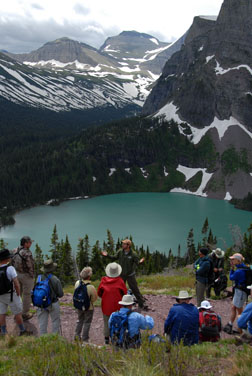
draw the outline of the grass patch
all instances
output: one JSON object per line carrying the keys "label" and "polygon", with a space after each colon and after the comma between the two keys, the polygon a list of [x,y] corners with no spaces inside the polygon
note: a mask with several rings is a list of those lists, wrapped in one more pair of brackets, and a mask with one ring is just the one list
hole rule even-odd
{"label": "grass patch", "polygon": [[98,376],[102,375],[117,376],[162,376],[169,375],[173,376],[198,375],[215,375],[246,376],[252,373],[252,348],[247,345],[236,347],[233,340],[223,340],[217,343],[205,343],[191,347],[177,346],[172,346],[167,342],[162,344],[148,343],[148,334],[144,333],[142,345],[140,349],[125,351],[116,351],[110,347],[94,347],[90,345],[83,347],[78,343],[69,343],[63,338],[56,335],[46,335],[39,338],[18,338],[14,339],[6,338],[0,342],[0,375],[11,376],[24,375],[35,376],[76,376]]}
{"label": "grass patch", "polygon": [[[138,286],[143,294],[155,294],[153,295],[162,294],[171,294],[173,295],[178,294],[179,290],[184,289],[188,290],[191,294],[195,287],[195,276],[192,270],[187,268],[181,268],[173,271],[171,275],[159,274],[146,275],[137,277]],[[68,286],[64,287],[64,294],[69,293],[73,294],[74,290],[73,284]],[[100,281],[101,280],[91,281],[95,288],[98,288]]]}

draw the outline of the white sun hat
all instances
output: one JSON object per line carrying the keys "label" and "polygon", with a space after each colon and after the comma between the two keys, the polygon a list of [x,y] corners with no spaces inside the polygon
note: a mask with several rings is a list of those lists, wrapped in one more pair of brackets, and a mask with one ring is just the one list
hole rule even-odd
{"label": "white sun hat", "polygon": [[206,309],[211,309],[212,307],[209,301],[205,300],[203,302],[202,300],[200,307],[197,308],[199,309],[201,308]]}

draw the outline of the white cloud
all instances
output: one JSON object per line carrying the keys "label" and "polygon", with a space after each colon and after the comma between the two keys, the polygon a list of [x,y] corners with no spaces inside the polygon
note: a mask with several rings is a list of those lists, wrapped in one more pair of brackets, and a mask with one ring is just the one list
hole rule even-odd
{"label": "white cloud", "polygon": [[[129,0],[125,3],[114,0],[85,0],[84,6],[80,0],[70,0],[66,2],[59,0],[10,0],[1,2],[0,29],[1,40],[0,49],[8,49],[13,51],[17,49],[26,48],[30,45],[30,50],[40,46],[47,41],[64,36],[71,37],[99,48],[107,36],[113,36],[112,32],[118,33],[124,30],[134,30],[147,33],[165,41],[170,41],[181,36],[190,26],[195,15],[218,15],[223,0],[184,0],[170,1],[156,0],[155,4],[141,1]],[[80,30],[89,30],[92,35],[82,34]],[[30,44],[25,36],[29,35],[31,29]],[[37,32],[33,35],[32,30],[37,29]]]}

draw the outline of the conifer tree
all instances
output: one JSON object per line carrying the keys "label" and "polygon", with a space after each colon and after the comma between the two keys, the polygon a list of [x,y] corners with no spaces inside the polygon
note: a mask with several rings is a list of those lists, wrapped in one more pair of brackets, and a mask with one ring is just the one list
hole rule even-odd
{"label": "conifer tree", "polygon": [[36,242],[34,256],[34,261],[35,277],[37,277],[40,273],[41,275],[41,271],[40,269],[42,268],[44,261],[43,253],[42,250]]}
{"label": "conifer tree", "polygon": [[51,243],[50,248],[51,258],[53,261],[54,262],[58,263],[60,256],[58,252],[58,247],[57,247],[59,243],[58,241],[58,237],[56,224],[55,223],[53,230],[51,238]]}
{"label": "conifer tree", "polygon": [[191,264],[196,260],[197,256],[195,247],[194,242],[194,237],[193,228],[191,228],[188,234],[187,241],[187,245],[188,261],[186,261],[190,264]]}
{"label": "conifer tree", "polygon": [[64,244],[62,241],[61,250],[60,268],[61,272],[61,278],[65,284],[70,283],[72,283],[74,279],[74,265],[71,246],[69,242],[69,240],[67,234],[65,240]]}
{"label": "conifer tree", "polygon": [[89,257],[90,247],[88,235],[86,233],[85,238],[80,238],[79,241],[77,248],[78,250],[76,256],[76,260],[79,271],[81,271],[84,267],[88,266],[89,262]]}
{"label": "conifer tree", "polygon": [[99,279],[102,275],[106,274],[104,272],[104,267],[103,260],[101,254],[101,249],[99,243],[99,241],[96,241],[95,245],[92,248],[91,258],[90,263],[91,266],[93,271],[93,275],[94,279]]}
{"label": "conifer tree", "polygon": [[6,243],[1,237],[0,242],[0,249],[3,249],[7,247],[8,243]]}
{"label": "conifer tree", "polygon": [[115,248],[114,244],[114,240],[112,236],[111,232],[108,228],[107,230],[107,250],[108,254],[113,255],[114,253],[114,248]]}
{"label": "conifer tree", "polygon": [[203,236],[202,243],[203,241],[203,246],[207,246],[207,234],[209,227],[208,218],[206,218],[201,231],[203,235]]}

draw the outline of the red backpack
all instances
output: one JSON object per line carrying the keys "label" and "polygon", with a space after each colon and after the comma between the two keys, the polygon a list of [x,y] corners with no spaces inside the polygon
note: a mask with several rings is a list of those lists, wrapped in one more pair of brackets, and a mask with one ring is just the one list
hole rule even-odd
{"label": "red backpack", "polygon": [[216,313],[215,312],[207,311],[208,310],[200,312],[200,323],[199,321],[200,327],[200,331],[203,337],[211,339],[220,337],[219,336],[219,319]]}

